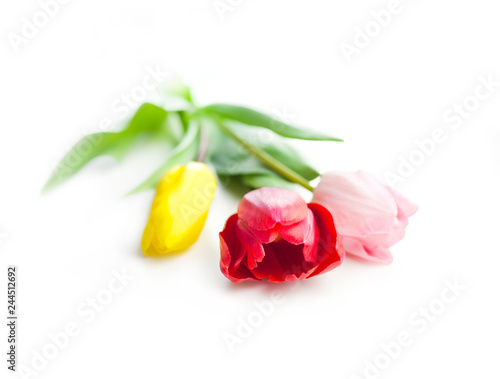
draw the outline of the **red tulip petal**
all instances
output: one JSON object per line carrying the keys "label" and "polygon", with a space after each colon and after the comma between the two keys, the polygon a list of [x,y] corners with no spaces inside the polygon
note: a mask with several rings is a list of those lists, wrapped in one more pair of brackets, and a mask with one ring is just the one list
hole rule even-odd
{"label": "red tulip petal", "polygon": [[306,218],[302,221],[294,225],[287,227],[283,227],[280,231],[280,235],[288,242],[295,245],[304,244],[303,254],[306,261],[313,262],[316,258],[318,242],[318,230],[313,213],[310,209],[308,209]]}
{"label": "red tulip petal", "polygon": [[317,260],[321,262],[315,270],[307,277],[312,277],[329,271],[339,266],[342,262],[345,256],[345,252],[340,239],[337,234],[333,218],[330,212],[324,207],[318,204],[312,203],[308,205],[315,217],[315,218],[319,232],[319,240],[318,245]]}
{"label": "red tulip petal", "polygon": [[[252,233],[259,242],[264,244],[273,242],[277,239],[280,232],[280,230],[282,226],[278,223],[275,227],[269,230],[260,230],[252,229]],[[241,219],[240,222],[244,222]]]}
{"label": "red tulip petal", "polygon": [[232,281],[238,283],[242,281],[235,278],[231,275],[229,273],[229,268],[231,260],[231,257],[229,249],[222,236],[222,233],[219,234],[220,242],[221,257],[220,264],[220,269],[224,276],[225,276]]}
{"label": "red tulip petal", "polygon": [[265,256],[265,252],[262,244],[255,236],[252,231],[242,220],[238,220],[236,231],[237,237],[246,252],[247,262],[247,266],[250,270],[258,266],[256,265],[263,260]]}
{"label": "red tulip petal", "polygon": [[220,234],[221,256],[220,267],[221,271],[227,278],[236,283],[238,283],[244,280],[256,280],[255,276],[250,271],[245,265],[241,263],[245,255],[245,251],[242,244],[240,242],[237,237],[237,226],[238,216],[235,214],[229,218],[224,229]]}
{"label": "red tulip petal", "polygon": [[[295,281],[321,274],[340,265],[345,255],[340,239],[337,234],[332,216],[326,208],[317,204],[307,204],[299,197],[298,201],[292,199],[299,195],[290,196],[290,191],[273,188],[265,188],[264,191],[253,191],[245,200],[246,204],[240,204],[240,214],[231,216],[228,220],[224,229],[220,234],[221,248],[221,270],[226,277],[237,283],[246,280],[266,280],[273,282]],[[305,205],[305,210],[300,209]]]}
{"label": "red tulip petal", "polygon": [[264,245],[265,253],[265,257],[252,272],[258,279],[268,279],[272,282],[294,281],[306,277],[308,273],[313,271],[317,263],[311,263],[304,260],[303,250],[304,246],[291,244],[283,239],[281,239],[273,243]]}
{"label": "red tulip petal", "polygon": [[298,194],[292,191],[279,188],[269,187],[265,187],[252,191],[245,195],[238,208],[238,215],[250,228],[258,231],[271,230],[276,224],[287,225],[292,225],[305,219],[307,215],[307,204]]}

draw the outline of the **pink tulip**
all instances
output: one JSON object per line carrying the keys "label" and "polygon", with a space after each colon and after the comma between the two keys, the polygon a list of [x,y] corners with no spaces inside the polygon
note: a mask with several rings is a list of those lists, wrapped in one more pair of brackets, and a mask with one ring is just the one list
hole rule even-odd
{"label": "pink tulip", "polygon": [[360,171],[355,173],[331,172],[322,175],[321,180],[314,192],[313,202],[325,206],[332,214],[339,234],[342,238],[345,251],[349,254],[366,260],[388,264],[392,262],[392,255],[389,248],[395,244],[403,238],[408,224],[408,218],[416,213],[418,207],[392,188],[383,184],[370,174]]}
{"label": "pink tulip", "polygon": [[324,206],[316,204],[308,204],[295,192],[278,188],[264,187],[246,194],[238,207],[238,213],[229,218],[224,229],[220,234],[221,254],[220,269],[227,278],[236,283],[247,280],[266,280],[274,282],[294,281],[311,277],[331,270],[340,265],[345,255],[338,238],[332,216]]}

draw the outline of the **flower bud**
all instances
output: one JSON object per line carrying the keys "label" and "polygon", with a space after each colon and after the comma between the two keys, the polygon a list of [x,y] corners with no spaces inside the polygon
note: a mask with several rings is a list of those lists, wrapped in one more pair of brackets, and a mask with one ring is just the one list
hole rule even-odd
{"label": "flower bud", "polygon": [[213,173],[204,163],[196,162],[191,162],[184,166],[177,165],[171,168],[165,173],[158,186],[156,196],[153,202],[150,217],[143,234],[141,246],[144,254],[152,256],[161,255],[184,250],[191,246],[198,238],[205,223],[211,203],[215,193],[217,181]]}

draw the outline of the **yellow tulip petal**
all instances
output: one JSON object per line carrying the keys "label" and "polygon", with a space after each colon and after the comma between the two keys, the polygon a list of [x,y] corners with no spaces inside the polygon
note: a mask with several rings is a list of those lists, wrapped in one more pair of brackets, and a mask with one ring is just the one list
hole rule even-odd
{"label": "yellow tulip petal", "polygon": [[144,231],[141,247],[145,255],[167,254],[173,252],[185,250],[197,240],[205,223],[211,203],[215,194],[217,182],[213,173],[204,163],[192,162],[184,166],[174,166],[166,172],[159,184],[152,208],[149,221]]}

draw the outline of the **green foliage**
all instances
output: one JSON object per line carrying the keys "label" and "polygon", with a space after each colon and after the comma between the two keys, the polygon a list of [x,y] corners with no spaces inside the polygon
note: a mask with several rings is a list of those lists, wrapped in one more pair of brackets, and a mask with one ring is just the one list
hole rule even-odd
{"label": "green foliage", "polygon": [[239,122],[248,125],[266,128],[284,137],[305,140],[328,141],[342,141],[341,139],[310,130],[298,128],[287,124],[257,111],[241,106],[225,104],[213,104],[203,108],[203,111],[208,112],[212,112],[223,118]]}
{"label": "green foliage", "polygon": [[196,159],[197,154],[200,141],[200,126],[198,122],[193,121],[189,127],[187,132],[177,146],[172,151],[166,161],[152,174],[142,183],[130,192],[129,194],[134,194],[151,189],[155,189],[160,180],[166,171],[175,165],[183,165]]}
{"label": "green foliage", "polygon": [[[269,175],[272,171],[230,137],[216,129],[214,129],[211,134],[209,161],[213,164],[219,175],[230,176],[237,176],[249,174],[258,174]],[[282,138],[265,133],[261,133],[262,129],[251,128],[243,126],[233,127],[238,136],[263,150],[309,181],[313,180],[320,175],[307,161],[300,153],[287,143]]]}
{"label": "green foliage", "polygon": [[105,155],[114,157],[118,161],[122,160],[128,152],[139,135],[144,133],[151,134],[160,132],[168,114],[165,110],[150,103],[146,103],[141,106],[125,128],[125,129],[119,132],[103,132],[90,134],[84,137],[79,141],[75,145],[62,159],[58,164],[44,187],[43,191],[45,192],[50,190],[62,183],[74,175],[93,159],[99,156]]}
{"label": "green foliage", "polygon": [[196,159],[201,151],[205,150],[205,140],[203,130],[208,131],[208,152],[207,161],[212,164],[220,177],[232,178],[248,188],[259,188],[265,186],[289,188],[297,183],[311,190],[309,182],[317,178],[319,174],[296,149],[286,142],[286,138],[317,141],[343,141],[337,138],[318,132],[295,127],[259,112],[245,107],[226,104],[214,104],[200,108],[196,107],[190,89],[178,80],[168,83],[163,89],[162,95],[164,106],[146,103],[141,106],[122,131],[93,133],[82,138],[62,159],[45,185],[43,191],[47,191],[62,183],[73,176],[92,160],[100,156],[110,156],[121,162],[139,138],[145,136],[167,142],[174,145],[167,159],[142,183],[129,193],[136,193],[155,188],[166,171],[174,165],[182,165]]}

